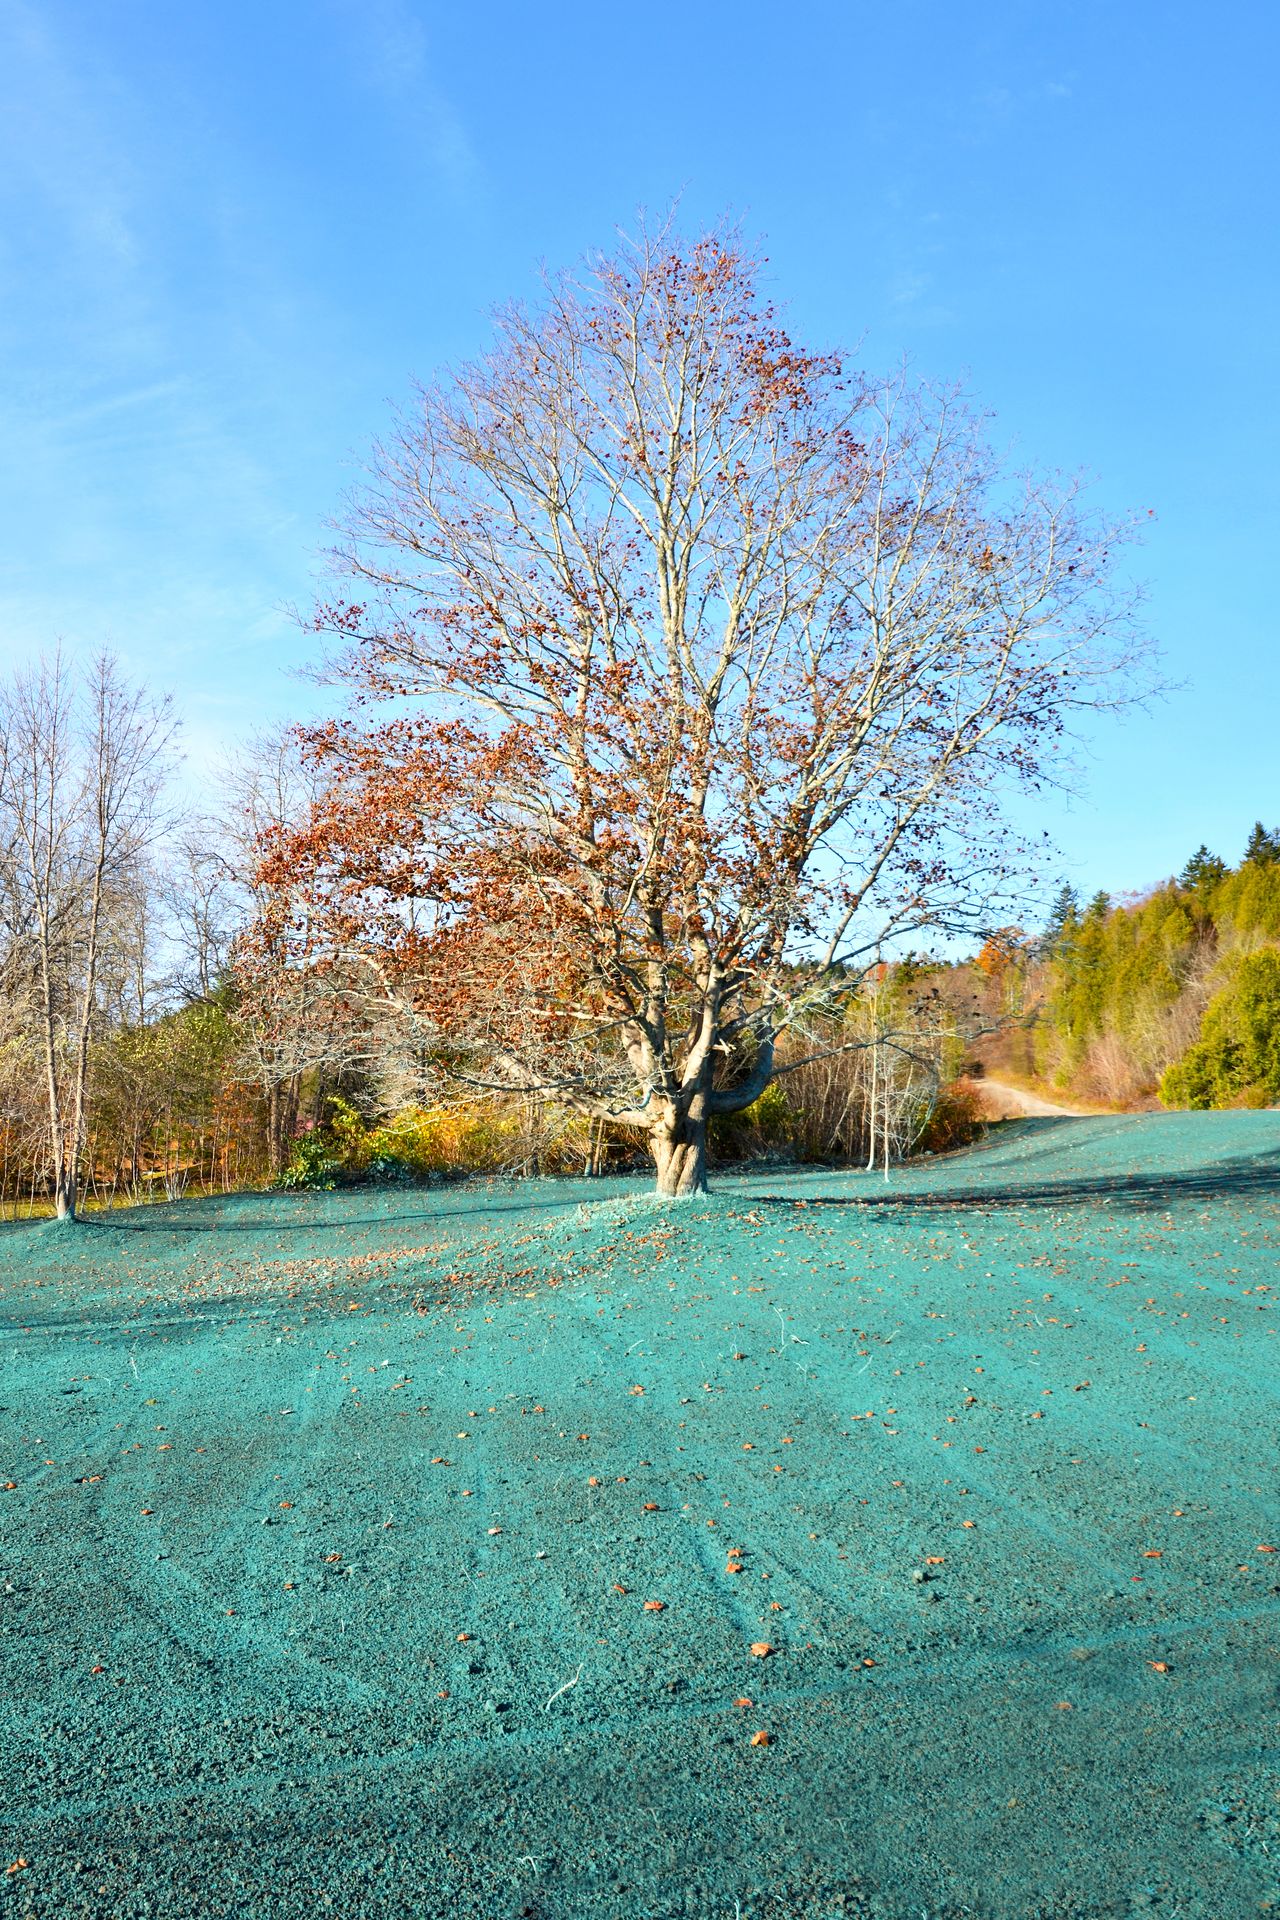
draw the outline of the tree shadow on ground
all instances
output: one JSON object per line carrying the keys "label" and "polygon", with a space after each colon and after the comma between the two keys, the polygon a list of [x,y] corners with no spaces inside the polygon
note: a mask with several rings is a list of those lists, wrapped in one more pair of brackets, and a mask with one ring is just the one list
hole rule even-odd
{"label": "tree shadow on ground", "polygon": [[[80,1230],[105,1233],[155,1233],[176,1236],[234,1233],[259,1234],[289,1226],[306,1235],[353,1232],[425,1222],[443,1226],[455,1220],[504,1214],[528,1215],[530,1202],[520,1197],[443,1210],[434,1207],[383,1214],[335,1217],[326,1219],[303,1217],[281,1219],[256,1210],[259,1203],[298,1201],[301,1196],[295,1192],[276,1195],[254,1194],[255,1215],[241,1220],[215,1216],[174,1218],[169,1206],[223,1205],[221,1197],[201,1197],[189,1203],[180,1202],[152,1207],[125,1208],[108,1214],[82,1214],[69,1226],[49,1218],[0,1223],[0,1235],[43,1228],[67,1233],[74,1238]],[[539,1197],[538,1211],[565,1211],[583,1204],[581,1194],[560,1198]]]}
{"label": "tree shadow on ground", "polygon": [[[1238,1156],[1210,1166],[1169,1171],[1149,1170],[1019,1182],[960,1184],[932,1190],[886,1189],[842,1196],[813,1196],[805,1202],[809,1208],[886,1209],[905,1212],[921,1210],[1063,1208],[1113,1204],[1132,1211],[1169,1211],[1173,1206],[1225,1200],[1253,1200],[1269,1197],[1280,1202],[1280,1149],[1270,1152]],[[754,1197],[752,1204],[796,1208],[795,1197],[779,1195]]]}

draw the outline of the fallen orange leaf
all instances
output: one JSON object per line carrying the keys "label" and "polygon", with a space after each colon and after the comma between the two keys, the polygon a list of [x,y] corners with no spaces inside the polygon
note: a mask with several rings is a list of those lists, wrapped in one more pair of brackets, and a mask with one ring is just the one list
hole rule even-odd
{"label": "fallen orange leaf", "polygon": [[763,1658],[769,1656],[773,1651],[771,1644],[763,1641],[759,1641],[751,1644],[750,1652],[753,1657]]}
{"label": "fallen orange leaf", "polygon": [[650,1599],[643,1602],[644,1610],[657,1612],[665,1609],[666,1604],[660,1600]]}
{"label": "fallen orange leaf", "polygon": [[767,1747],[770,1743],[770,1736],[768,1732],[764,1730],[759,1730],[752,1735],[750,1744],[754,1747]]}

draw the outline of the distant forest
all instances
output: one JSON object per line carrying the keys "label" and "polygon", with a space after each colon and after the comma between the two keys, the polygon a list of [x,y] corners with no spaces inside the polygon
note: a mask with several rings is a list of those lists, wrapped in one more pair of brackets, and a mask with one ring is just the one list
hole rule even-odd
{"label": "distant forest", "polygon": [[1064,1091],[1108,1104],[1201,1108],[1280,1105],[1280,831],[1257,823],[1235,868],[1201,845],[1176,877],[1137,898],[1116,901],[1102,891],[1083,905],[1069,886],[1061,889],[1043,935],[1030,940],[1017,931],[984,947],[977,963],[997,987],[1008,1023],[989,1051],[993,1063]]}

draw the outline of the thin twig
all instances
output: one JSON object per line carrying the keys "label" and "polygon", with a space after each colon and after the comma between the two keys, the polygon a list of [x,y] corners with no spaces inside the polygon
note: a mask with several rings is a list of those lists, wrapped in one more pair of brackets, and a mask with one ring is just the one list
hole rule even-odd
{"label": "thin twig", "polygon": [[544,1711],[548,1710],[555,1700],[579,1682],[583,1668],[581,1663],[574,1675],[557,1689],[549,1698],[545,1704]]}

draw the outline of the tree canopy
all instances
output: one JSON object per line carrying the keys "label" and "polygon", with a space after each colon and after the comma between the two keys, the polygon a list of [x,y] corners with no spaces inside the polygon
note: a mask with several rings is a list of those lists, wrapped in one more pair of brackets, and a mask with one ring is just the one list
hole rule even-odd
{"label": "tree canopy", "polygon": [[707,1118],[749,1105],[779,1070],[778,1039],[851,990],[886,945],[931,927],[986,932],[1008,921],[1024,857],[1001,812],[1008,792],[1056,779],[1072,713],[1127,697],[1140,654],[1110,562],[1115,535],[1087,512],[1075,487],[1003,473],[962,396],[796,344],[761,289],[761,263],[733,230],[685,241],[664,226],[547,283],[540,304],[501,311],[491,352],[424,390],[376,453],[370,482],[353,503],[338,560],[345,588],[318,612],[357,710],[308,736],[329,783],[303,832],[274,837],[262,871],[296,898],[298,874],[311,875],[299,960],[340,969],[420,1031],[444,1069],[478,1087],[537,1090],[647,1129],[663,1190],[693,1192],[704,1184]]}

